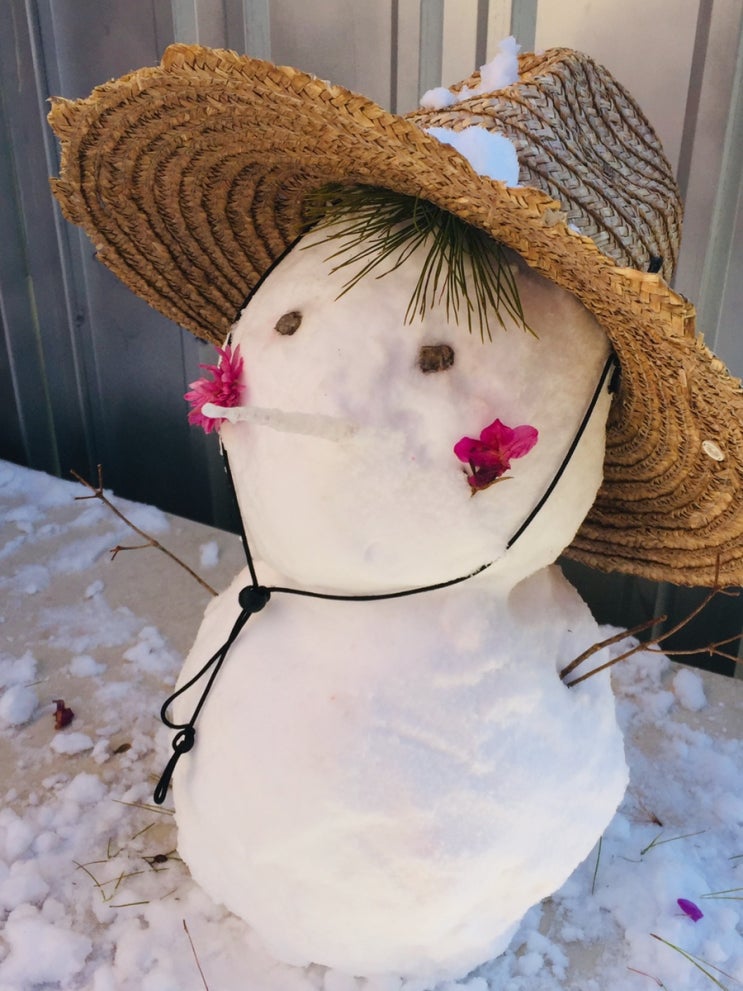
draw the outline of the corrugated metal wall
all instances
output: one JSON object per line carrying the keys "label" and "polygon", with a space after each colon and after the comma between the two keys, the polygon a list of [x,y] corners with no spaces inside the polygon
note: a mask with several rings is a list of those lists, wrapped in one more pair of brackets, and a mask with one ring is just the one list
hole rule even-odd
{"label": "corrugated metal wall", "polygon": [[[207,353],[203,346],[142,304],[93,258],[90,243],[61,219],[48,191],[47,176],[56,172],[56,147],[45,121],[47,96],[83,97],[100,81],[156,60],[172,40],[224,46],[300,67],[364,93],[398,113],[413,109],[422,90],[463,77],[488,57],[499,39],[512,31],[525,48],[564,45],[582,49],[606,64],[637,98],[658,131],[678,172],[687,205],[684,241],[676,286],[698,303],[699,321],[708,341],[738,375],[743,375],[743,341],[739,315],[743,309],[741,176],[743,172],[743,92],[741,42],[742,0],[446,0],[306,0],[3,0],[4,22],[0,37],[0,405],[2,414],[1,457],[65,476],[71,468],[91,474],[102,461],[107,485],[119,493],[228,528],[236,523],[214,441],[187,427],[181,395]],[[629,625],[662,609],[679,615],[699,594],[624,578],[599,576],[570,565],[570,574],[601,619]],[[741,629],[742,613],[738,600],[721,600],[688,635],[695,642],[710,638],[710,622],[721,635]]]}

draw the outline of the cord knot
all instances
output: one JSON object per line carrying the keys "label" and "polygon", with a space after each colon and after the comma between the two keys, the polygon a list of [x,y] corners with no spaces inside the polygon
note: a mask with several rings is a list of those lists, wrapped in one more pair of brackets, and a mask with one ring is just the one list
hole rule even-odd
{"label": "cord knot", "polygon": [[239,592],[238,600],[241,607],[246,613],[251,614],[261,611],[270,599],[270,591],[265,586],[257,585],[253,585],[244,588]]}
{"label": "cord knot", "polygon": [[191,725],[184,725],[174,737],[171,744],[173,752],[159,780],[154,793],[154,802],[160,806],[165,800],[174,771],[180,757],[192,749],[195,742],[195,728]]}
{"label": "cord knot", "polygon": [[195,728],[191,725],[186,725],[180,729],[173,739],[171,745],[175,754],[179,756],[189,752],[193,747],[195,743]]}

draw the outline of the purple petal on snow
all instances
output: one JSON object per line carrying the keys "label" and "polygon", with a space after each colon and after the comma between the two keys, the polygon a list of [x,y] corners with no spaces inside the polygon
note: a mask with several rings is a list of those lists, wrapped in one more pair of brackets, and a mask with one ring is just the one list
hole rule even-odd
{"label": "purple petal on snow", "polygon": [[681,909],[692,921],[696,922],[703,918],[703,913],[697,905],[688,899],[682,898],[677,899],[677,903]]}

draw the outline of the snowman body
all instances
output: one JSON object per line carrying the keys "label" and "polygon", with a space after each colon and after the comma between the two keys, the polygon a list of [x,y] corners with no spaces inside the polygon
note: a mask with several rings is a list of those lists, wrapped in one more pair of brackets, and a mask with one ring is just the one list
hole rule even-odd
{"label": "snowman body", "polygon": [[[571,691],[558,679],[559,668],[601,637],[586,606],[551,563],[574,536],[600,485],[608,394],[604,394],[545,506],[530,516],[564,462],[601,374],[609,347],[599,327],[578,302],[512,260],[534,337],[515,325],[482,341],[434,308],[421,323],[403,324],[416,258],[378,281],[365,278],[338,300],[343,276],[329,270],[326,245],[295,246],[257,290],[232,333],[245,361],[246,407],[262,410],[260,421],[224,423],[220,429],[262,584],[344,595],[383,595],[473,576],[445,588],[375,601],[330,601],[280,593],[237,636],[198,720],[196,748],[179,763],[174,780],[180,852],[204,890],[250,923],[275,955],[291,963],[319,962],[359,976],[391,972],[433,980],[462,974],[504,949],[525,910],[557,888],[592,848],[621,799],[627,781],[623,748],[608,680],[598,677]],[[474,491],[452,447],[463,437],[476,437],[495,417],[510,425],[531,424],[540,432],[536,446],[491,487]],[[250,582],[246,571],[210,605],[179,682],[184,685],[223,642],[239,611],[238,592]],[[438,371],[426,370],[420,356],[426,347],[449,355]],[[188,693],[175,706],[176,721],[189,719]]]}

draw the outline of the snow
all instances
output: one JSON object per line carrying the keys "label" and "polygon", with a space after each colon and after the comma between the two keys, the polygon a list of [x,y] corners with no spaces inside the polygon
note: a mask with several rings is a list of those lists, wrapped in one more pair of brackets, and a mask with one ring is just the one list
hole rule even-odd
{"label": "snow", "polygon": [[[607,681],[596,680],[582,693],[568,691],[555,676],[549,640],[556,616],[563,616],[571,631],[562,648],[572,657],[599,636],[588,610],[556,570],[544,570],[522,584],[509,601],[499,601],[488,582],[429,593],[416,601],[414,624],[406,599],[344,604],[277,598],[236,643],[198,724],[196,748],[181,761],[174,797],[180,852],[196,878],[211,895],[250,922],[277,958],[297,962],[315,959],[353,973],[372,974],[396,971],[419,977],[459,976],[506,947],[518,920],[537,899],[555,889],[588,854],[621,799],[626,785],[624,754]],[[237,615],[237,592],[250,581],[244,572],[211,607],[179,681],[186,682],[219,646]],[[534,600],[540,603],[539,617],[512,637],[506,636]],[[175,707],[176,722],[186,721],[196,700],[192,697]],[[384,650],[373,652],[368,646],[382,631]],[[245,752],[261,756],[245,764]],[[469,646],[460,648],[465,627]],[[293,926],[285,926],[290,905]],[[543,846],[549,821],[550,844]]]}
{"label": "snow", "polygon": [[434,137],[442,143],[450,145],[468,160],[474,171],[481,175],[500,181],[511,187],[518,187],[519,165],[515,146],[506,136],[491,131],[481,126],[473,125],[458,131],[442,127],[426,128],[427,133]]}
{"label": "snow", "polygon": [[421,107],[427,109],[443,109],[477,96],[488,94],[516,83],[519,77],[517,56],[520,48],[514,37],[510,36],[502,40],[494,57],[487,63],[480,67],[480,82],[472,87],[463,86],[458,92],[444,87],[437,87],[424,93],[420,101]]}
{"label": "snow", "polygon": [[[152,782],[162,768],[169,746],[156,721],[157,704],[170,690],[175,673],[126,676],[108,661],[139,642],[139,631],[154,626],[166,644],[179,636],[184,647],[193,638],[198,615],[190,608],[191,631],[173,616],[177,587],[188,600],[188,578],[171,581],[167,604],[151,595],[146,584],[153,562],[136,563],[146,552],[113,562],[101,558],[87,573],[60,573],[53,585],[59,605],[26,600],[20,588],[8,585],[1,667],[4,687],[44,679],[36,688],[42,707],[30,723],[0,731],[3,754],[3,804],[0,810],[0,990],[35,991],[47,985],[69,991],[169,991],[204,987],[184,928],[184,919],[211,991],[430,991],[429,982],[386,975],[356,980],[338,970],[284,965],[270,956],[250,927],[210,900],[191,879],[174,851],[177,840],[172,814],[151,805]],[[641,653],[612,669],[631,783],[623,804],[604,831],[600,851],[596,845],[558,891],[525,914],[504,953],[469,975],[441,983],[437,991],[627,991],[664,985],[677,991],[698,991],[713,984],[677,951],[651,937],[651,932],[695,955],[730,990],[743,980],[743,948],[740,902],[706,895],[740,886],[741,765],[741,683],[691,671],[654,654]],[[26,499],[41,511],[25,543],[6,556],[3,574],[11,579],[31,550],[43,562],[48,541],[64,541],[80,511],[76,485],[0,462],[0,517]],[[86,736],[110,742],[108,760],[89,765],[89,752],[56,756],[43,742],[76,730],[55,731],[47,701],[64,693],[85,724]],[[59,671],[81,655],[74,642],[107,643],[90,653],[107,671],[83,674],[68,684],[41,662],[51,649]],[[80,609],[77,599],[63,600],[71,587],[83,591],[98,576],[106,583],[96,598],[107,605],[104,613]],[[707,704],[696,711],[678,697],[687,673],[703,686]],[[139,599],[123,614],[120,601],[130,568],[138,568]],[[702,909],[705,917],[695,924],[678,909],[677,898],[688,898]],[[23,606],[26,646],[15,637],[14,618]],[[89,699],[83,706],[69,692],[70,685],[84,687]],[[121,677],[114,709],[109,702],[108,686]],[[116,528],[115,522],[104,515],[88,526]],[[59,530],[38,535],[46,523],[59,523]],[[107,634],[99,628],[101,614],[113,625]],[[151,866],[156,853],[168,858]],[[205,542],[199,530],[193,548]],[[131,749],[115,752],[124,741]]]}
{"label": "snow", "polygon": [[[518,544],[509,541],[556,474],[599,380],[608,348],[596,322],[569,296],[510,261],[534,337],[513,324],[488,341],[449,323],[443,306],[405,327],[401,321],[421,266],[418,252],[379,281],[367,277],[342,296],[324,245],[311,233],[262,283],[233,330],[232,343],[245,360],[245,401],[221,427],[247,534],[262,558],[258,573],[265,584],[339,593],[389,592],[443,581],[488,565],[477,577],[415,598],[338,604],[280,593],[238,636],[199,716],[195,746],[178,764],[173,782],[179,852],[203,890],[248,923],[269,952],[285,963],[372,977],[394,974],[430,985],[454,980],[507,951],[521,923],[587,859],[614,816],[627,784],[624,749],[607,676],[569,690],[556,675],[561,666],[602,637],[585,606],[550,563],[571,539],[600,485],[607,402],[605,393],[559,485]],[[453,449],[461,437],[476,437],[493,418],[538,429],[538,445],[509,470],[509,482],[473,496]],[[250,581],[245,570],[209,608],[177,684],[185,690],[225,641],[239,614],[238,593]],[[510,975],[533,982],[547,969],[559,980],[569,972],[570,956],[557,939],[530,931]],[[662,896],[655,909],[695,895],[701,870],[677,894],[661,871],[668,844],[656,843],[661,852],[646,871]],[[444,343],[456,356],[443,372],[427,376],[418,365],[419,348]],[[658,722],[678,703],[665,685],[643,703]],[[204,683],[176,699],[171,718],[186,726]],[[301,327],[291,338],[273,331],[286,311],[302,313]],[[614,910],[629,931],[636,918],[623,901]]]}
{"label": "snow", "polygon": [[682,706],[691,711],[698,711],[706,705],[706,699],[701,678],[693,671],[689,669],[680,669],[674,677],[672,684],[673,691]]}
{"label": "snow", "polygon": [[92,749],[94,745],[92,739],[84,733],[71,731],[66,733],[61,733],[55,736],[51,741],[50,746],[56,753],[71,755],[78,754]]}
{"label": "snow", "polygon": [[431,88],[423,94],[420,99],[420,107],[424,109],[433,109],[431,110],[445,109],[454,105],[458,102],[458,94],[444,86]]}
{"label": "snow", "polygon": [[[600,483],[609,395],[605,391],[581,444],[553,498],[506,556],[505,546],[549,484],[570,445],[602,372],[608,349],[605,333],[577,301],[509,257],[530,324],[539,330],[536,338],[512,323],[507,331],[494,326],[492,342],[446,321],[444,305],[434,308],[425,322],[402,323],[420,267],[420,249],[380,282],[368,276],[336,300],[350,271],[328,273],[328,245],[311,233],[262,284],[232,338],[241,345],[247,366],[247,408],[277,409],[303,420],[356,424],[356,431],[333,440],[245,422],[224,423],[220,435],[228,451],[243,519],[252,525],[253,550],[300,586],[328,591],[383,592],[429,584],[464,575],[491,561],[490,576],[504,574],[507,587],[555,560],[585,517]],[[452,447],[462,436],[475,437],[497,417],[510,426],[529,423],[540,431],[536,448],[514,464],[508,480],[473,498]],[[443,373],[423,374],[416,366],[420,346],[450,343],[455,353],[454,365]],[[290,338],[273,332],[277,320],[289,309],[303,313],[302,327]],[[277,465],[285,466],[287,483],[275,485]]]}
{"label": "snow", "polygon": [[200,564],[202,568],[212,568],[219,562],[219,546],[216,541],[212,540],[201,545],[199,549],[200,555]]}
{"label": "snow", "polygon": [[101,674],[106,670],[106,666],[98,663],[94,658],[89,655],[78,655],[71,660],[70,665],[70,673],[77,677],[89,677]]}
{"label": "snow", "polygon": [[[464,128],[455,130],[450,127],[426,127],[426,132],[441,142],[455,148],[470,164],[476,173],[503,182],[510,187],[518,187],[519,165],[515,146],[505,135],[495,132],[476,123],[472,123]],[[439,86],[424,93],[420,102],[422,109],[445,110],[471,98],[488,94],[515,83],[518,79],[518,64],[517,55],[520,47],[512,36],[502,41],[495,56],[487,63],[480,67],[480,82],[474,87],[463,86],[458,92]]]}
{"label": "snow", "polygon": [[31,687],[20,685],[14,685],[7,688],[0,699],[0,727],[21,725],[30,719],[37,707],[38,703],[37,695]]}

